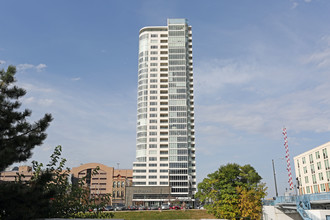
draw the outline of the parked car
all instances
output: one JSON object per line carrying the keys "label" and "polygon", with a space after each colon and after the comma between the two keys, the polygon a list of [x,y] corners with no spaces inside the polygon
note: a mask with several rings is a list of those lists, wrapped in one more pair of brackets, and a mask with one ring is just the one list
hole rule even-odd
{"label": "parked car", "polygon": [[105,206],[104,209],[106,211],[113,211],[114,210],[113,206],[107,205],[109,206]]}
{"label": "parked car", "polygon": [[170,208],[171,207],[167,204],[163,204],[161,207],[162,210],[169,210]]}
{"label": "parked car", "polygon": [[115,211],[119,211],[126,210],[126,206],[122,204],[117,205],[114,209]]}
{"label": "parked car", "polygon": [[129,209],[127,210],[133,210],[131,211],[135,210],[138,210],[138,207],[136,206],[131,206],[127,208]]}
{"label": "parked car", "polygon": [[138,210],[147,210],[148,208],[144,206],[140,206],[139,205]]}
{"label": "parked car", "polygon": [[151,205],[150,210],[157,210],[161,207],[157,206],[152,206]]}
{"label": "parked car", "polygon": [[180,209],[180,207],[176,205],[172,205],[171,207],[170,205],[170,209],[172,209],[176,210]]}

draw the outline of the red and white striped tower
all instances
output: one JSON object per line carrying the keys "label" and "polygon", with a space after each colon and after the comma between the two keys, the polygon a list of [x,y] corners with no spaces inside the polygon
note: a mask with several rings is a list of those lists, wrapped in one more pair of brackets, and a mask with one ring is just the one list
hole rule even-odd
{"label": "red and white striped tower", "polygon": [[289,150],[288,146],[287,133],[285,126],[283,129],[284,140],[284,144],[286,152],[287,169],[288,173],[289,181],[288,181],[290,186],[290,190],[293,190],[294,186],[293,185],[292,174],[290,162]]}

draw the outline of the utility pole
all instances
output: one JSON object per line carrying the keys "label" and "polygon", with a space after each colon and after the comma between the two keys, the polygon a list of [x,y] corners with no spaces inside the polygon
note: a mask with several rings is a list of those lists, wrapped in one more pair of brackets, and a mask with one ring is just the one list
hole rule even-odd
{"label": "utility pole", "polygon": [[278,197],[277,183],[276,180],[276,175],[274,163],[274,160],[272,159],[273,172],[274,178],[275,187],[276,197]]}

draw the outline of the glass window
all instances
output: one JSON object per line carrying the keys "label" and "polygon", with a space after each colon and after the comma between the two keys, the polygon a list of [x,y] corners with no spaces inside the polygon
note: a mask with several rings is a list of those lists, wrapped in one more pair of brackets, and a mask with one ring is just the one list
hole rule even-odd
{"label": "glass window", "polygon": [[321,188],[321,192],[325,192],[326,191],[325,188],[325,184],[320,184]]}
{"label": "glass window", "polygon": [[319,174],[319,179],[321,182],[324,178],[323,177],[323,173],[319,173],[318,176]]}
{"label": "glass window", "polygon": [[322,150],[323,154],[323,158],[326,159],[328,158],[327,151],[326,147],[325,149]]}
{"label": "glass window", "polygon": [[309,156],[310,163],[313,163],[313,155],[311,153]]}
{"label": "glass window", "polygon": [[308,178],[308,176],[305,176],[305,183],[308,184],[309,183]]}
{"label": "glass window", "polygon": [[319,159],[320,157],[319,151],[318,151],[314,153],[316,154],[315,155],[316,159]]}
{"label": "glass window", "polygon": [[149,157],[149,161],[157,161],[157,157]]}

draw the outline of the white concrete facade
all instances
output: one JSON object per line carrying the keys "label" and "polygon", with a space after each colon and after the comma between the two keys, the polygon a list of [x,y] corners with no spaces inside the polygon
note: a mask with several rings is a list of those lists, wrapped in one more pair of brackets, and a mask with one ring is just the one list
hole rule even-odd
{"label": "white concrete facade", "polygon": [[299,181],[299,194],[309,194],[316,193],[329,192],[330,176],[330,167],[329,163],[328,152],[330,152],[330,142],[329,142],[322,145],[312,149],[295,157],[294,158],[295,172],[297,177]]}
{"label": "white concrete facade", "polygon": [[168,19],[168,26],[149,27],[145,27],[140,30],[139,37],[138,97],[137,105],[137,127],[136,160],[133,164],[133,186],[167,186],[171,187],[171,195],[183,200],[190,200],[196,191],[195,146],[194,117],[192,45],[192,35],[191,26],[188,26],[186,19]]}

